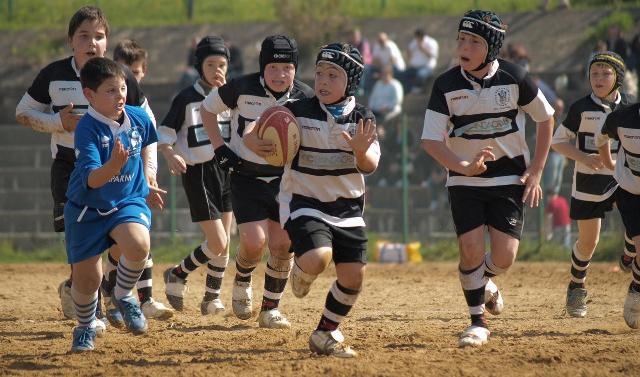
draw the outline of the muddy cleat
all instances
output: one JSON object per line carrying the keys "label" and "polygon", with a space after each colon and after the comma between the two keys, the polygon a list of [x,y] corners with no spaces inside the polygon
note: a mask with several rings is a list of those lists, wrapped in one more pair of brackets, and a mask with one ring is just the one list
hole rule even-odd
{"label": "muddy cleat", "polygon": [[76,327],[73,331],[73,339],[72,343],[71,352],[83,352],[92,351],[96,348],[94,344],[96,336],[96,329],[92,327]]}
{"label": "muddy cleat", "polygon": [[493,315],[500,315],[504,308],[504,302],[499,290],[495,283],[490,279],[489,279],[485,287],[485,307],[487,311]]}
{"label": "muddy cleat", "polygon": [[317,277],[317,275],[308,274],[300,269],[297,264],[294,263],[291,274],[290,279],[292,291],[296,297],[301,298],[306,296],[310,292],[310,287],[313,282]]}
{"label": "muddy cleat", "polygon": [[636,329],[640,328],[640,292],[635,291],[630,288],[628,292],[627,296],[625,300],[623,313],[626,324],[632,329]]}
{"label": "muddy cleat", "polygon": [[309,347],[312,352],[322,355],[326,355],[344,358],[350,358],[357,357],[357,352],[352,349],[348,346],[344,345],[344,335],[337,329],[333,331],[327,331],[315,330],[310,337],[309,342]]}
{"label": "muddy cleat", "polygon": [[232,294],[232,308],[235,315],[239,318],[245,320],[251,318],[252,314],[252,291],[251,282],[243,282],[234,280]]}
{"label": "muddy cleat", "polygon": [[291,327],[291,323],[281,314],[277,308],[274,309],[264,310],[259,313],[258,319],[259,327],[263,328],[276,329],[287,329]]}
{"label": "muddy cleat", "polygon": [[620,256],[619,260],[619,264],[620,270],[628,274],[631,270],[631,265],[633,261],[634,258],[628,256],[624,254]]}
{"label": "muddy cleat", "polygon": [[62,311],[65,318],[70,319],[76,319],[75,307],[71,295],[71,287],[66,284],[68,280],[64,280],[58,287],[58,293],[60,298]]}
{"label": "muddy cleat", "polygon": [[151,319],[161,320],[165,320],[171,318],[174,314],[174,310],[165,306],[163,303],[155,301],[153,298],[150,298],[141,304],[141,309],[145,317]]}
{"label": "muddy cleat", "polygon": [[478,347],[483,345],[487,343],[490,335],[490,331],[487,328],[479,326],[471,325],[464,330],[459,339],[458,347],[465,347],[469,346],[474,347]]}
{"label": "muddy cleat", "polygon": [[202,301],[200,305],[201,313],[203,315],[216,315],[221,314],[226,310],[222,302],[219,298],[208,301]]}
{"label": "muddy cleat", "polygon": [[103,299],[105,306],[105,314],[106,318],[111,325],[117,328],[121,329],[125,327],[124,319],[120,311],[115,304],[111,296],[103,293]]}
{"label": "muddy cleat", "polygon": [[141,310],[137,299],[130,295],[119,299],[114,299],[115,302],[123,316],[127,329],[136,335],[140,335],[146,333],[148,328],[147,321]]}
{"label": "muddy cleat", "polygon": [[169,303],[175,310],[182,311],[184,307],[184,302],[183,298],[187,290],[186,280],[181,279],[172,273],[174,266],[164,271],[163,276],[165,284],[165,294],[167,299]]}
{"label": "muddy cleat", "polygon": [[572,317],[581,318],[585,317],[587,313],[587,290],[583,288],[576,288],[572,289],[568,288],[567,290],[566,305],[566,310],[568,314]]}

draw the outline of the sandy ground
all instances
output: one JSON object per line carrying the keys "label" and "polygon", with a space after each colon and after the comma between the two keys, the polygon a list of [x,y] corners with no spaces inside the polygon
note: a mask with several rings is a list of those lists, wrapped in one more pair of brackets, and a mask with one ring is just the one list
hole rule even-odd
{"label": "sandy ground", "polygon": [[[307,347],[308,336],[317,324],[327,291],[334,277],[333,271],[328,271],[316,281],[309,296],[303,300],[295,298],[288,288],[280,306],[293,325],[291,330],[259,330],[256,320],[242,321],[231,315],[230,295],[233,267],[229,271],[223,285],[224,301],[228,308],[226,315],[217,318],[200,316],[199,305],[204,289],[204,272],[195,272],[191,278],[186,310],[168,321],[151,321],[148,335],[137,337],[110,327],[106,336],[97,340],[97,351],[87,354],[69,354],[74,321],[62,320],[56,288],[67,272],[67,266],[55,264],[2,265],[0,277],[0,375],[173,376],[298,376],[321,375],[361,376],[464,376],[487,375],[522,376],[569,376],[638,375],[640,371],[640,332],[629,329],[622,318],[622,308],[630,276],[613,271],[613,264],[593,264],[587,280],[591,300],[587,319],[574,319],[566,316],[563,309],[569,264],[555,263],[519,263],[497,282],[505,297],[506,308],[502,315],[490,319],[492,334],[489,344],[479,349],[457,349],[457,337],[467,324],[467,314],[454,263],[425,263],[420,265],[369,265],[364,291],[350,316],[341,327],[348,341],[361,355],[356,359],[346,360],[311,355]],[[165,302],[161,274],[165,266],[155,266],[155,297]],[[254,276],[255,307],[262,291],[263,272],[260,268]]]}

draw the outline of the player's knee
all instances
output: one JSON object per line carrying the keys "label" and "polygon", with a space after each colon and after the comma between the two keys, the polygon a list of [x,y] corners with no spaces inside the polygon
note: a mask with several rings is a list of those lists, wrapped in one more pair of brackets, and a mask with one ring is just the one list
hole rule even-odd
{"label": "player's knee", "polygon": [[97,291],[100,285],[101,281],[101,275],[97,274],[75,274],[73,280],[73,284],[78,292],[85,293],[87,294],[91,292]]}
{"label": "player's knee", "polygon": [[228,241],[227,234],[217,234],[211,237],[207,236],[207,243],[210,250],[217,254],[222,254],[226,253]]}
{"label": "player's knee", "polygon": [[266,245],[266,238],[257,236],[255,237],[241,239],[240,244],[241,249],[248,254],[253,255],[261,254],[263,249]]}
{"label": "player's knee", "polygon": [[595,235],[594,237],[585,238],[585,239],[580,238],[575,248],[580,255],[584,255],[586,257],[590,257],[593,252],[596,248],[599,241],[599,236]]}
{"label": "player's knee", "polygon": [[291,243],[288,238],[283,238],[279,239],[274,239],[269,241],[269,249],[271,252],[284,258],[285,257],[290,254]]}

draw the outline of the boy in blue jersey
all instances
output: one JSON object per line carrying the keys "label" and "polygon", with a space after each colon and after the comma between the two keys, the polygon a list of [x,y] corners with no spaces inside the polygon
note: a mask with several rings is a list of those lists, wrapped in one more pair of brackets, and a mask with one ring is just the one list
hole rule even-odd
{"label": "boy in blue jersey", "polygon": [[[100,8],[93,6],[84,6],[76,11],[69,21],[68,30],[68,42],[74,55],[52,62],[41,70],[16,107],[16,121],[38,132],[51,133],[51,149],[53,160],[51,167],[51,191],[54,203],[53,210],[53,227],[55,232],[65,232],[63,209],[67,200],[66,193],[71,172],[75,163],[74,146],[74,133],[78,121],[87,110],[89,104],[83,93],[80,81],[80,71],[88,60],[94,57],[103,57],[106,51],[110,30],[107,18]],[[127,93],[126,104],[144,107],[155,124],[154,118],[144,94],[139,87],[133,74],[127,69],[126,74]],[[75,318],[73,303],[70,296],[71,277],[61,283],[58,288],[63,313],[66,318]],[[114,325],[119,326],[119,316],[105,296],[105,304],[108,316]],[[156,152],[150,154],[153,173],[148,178],[155,182]]]}
{"label": "boy in blue jersey", "polygon": [[[484,314],[486,310],[495,315],[503,310],[503,298],[491,278],[506,272],[515,261],[523,226],[525,203],[531,207],[537,206],[542,196],[540,180],[552,137],[553,125],[553,110],[540,90],[522,67],[497,58],[506,30],[499,17],[491,11],[471,10],[464,15],[458,26],[457,53],[459,64],[436,78],[425,116],[422,138],[422,145],[425,151],[448,170],[447,184],[453,220],[458,238],[460,253],[459,276],[471,319],[471,325],[464,330],[459,339],[459,347],[480,346],[487,343],[490,333]],[[525,113],[530,115],[537,124],[535,155],[531,161],[525,138]],[[491,250],[485,253],[485,227],[488,228]]]}
{"label": "boy in blue jersey", "polygon": [[123,251],[119,261],[113,298],[123,316],[127,328],[135,334],[146,333],[147,324],[138,302],[131,292],[146,263],[150,246],[151,213],[146,201],[159,207],[163,205],[161,194],[166,192],[149,185],[147,180],[150,145],[156,143],[157,136],[151,120],[143,109],[125,105],[127,90],[125,74],[120,65],[106,58],[95,58],[86,62],[81,71],[81,81],[83,92],[90,104],[87,112],[77,124],[74,146],[76,160],[66,195],[68,200],[64,207],[65,231],[68,261],[72,266],[73,278],[71,293],[79,325],[73,331],[72,351],[78,352],[94,350],[95,328],[95,311],[98,300],[98,290],[102,276],[101,253],[115,243]]}

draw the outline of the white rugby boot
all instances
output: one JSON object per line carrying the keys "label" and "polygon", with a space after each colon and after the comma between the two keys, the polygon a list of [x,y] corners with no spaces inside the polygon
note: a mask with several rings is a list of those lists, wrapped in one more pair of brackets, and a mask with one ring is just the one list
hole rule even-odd
{"label": "white rugby boot", "polygon": [[184,296],[187,290],[187,282],[173,274],[172,271],[175,267],[171,267],[163,272],[163,277],[165,284],[165,294],[167,299],[169,303],[175,310],[182,311],[184,308]]}
{"label": "white rugby boot", "polygon": [[246,320],[252,317],[252,289],[251,282],[243,282],[234,280],[232,294],[232,308],[235,315],[240,319]]}
{"label": "white rugby boot", "polygon": [[636,329],[640,328],[640,292],[637,292],[631,289],[629,289],[627,296],[625,300],[623,313],[626,324],[632,329]]}
{"label": "white rugby boot", "polygon": [[587,311],[587,290],[583,288],[574,288],[572,289],[568,287],[567,289],[566,304],[566,311],[571,317],[582,318],[586,317]]}
{"label": "white rugby boot", "polygon": [[203,315],[218,315],[224,313],[225,308],[222,301],[218,298],[208,301],[203,300],[200,305],[201,313]]}
{"label": "white rugby boot", "polygon": [[66,279],[60,283],[58,287],[58,292],[61,304],[62,312],[65,318],[70,319],[77,319],[76,315],[75,308],[71,294],[71,287],[66,285],[67,281]]}
{"label": "white rugby boot", "polygon": [[163,303],[156,301],[152,298],[150,298],[140,305],[141,309],[145,317],[149,319],[164,320],[171,318],[174,314],[174,310],[165,306]]}
{"label": "white rugby boot", "polygon": [[280,312],[277,308],[268,310],[264,310],[259,313],[258,319],[259,327],[263,328],[276,329],[287,329],[291,327],[291,323]]}
{"label": "white rugby boot", "polygon": [[487,311],[493,315],[497,315],[501,314],[504,308],[504,302],[499,290],[495,283],[490,279],[489,279],[485,287],[485,307]]}
{"label": "white rugby boot", "polygon": [[358,353],[350,347],[344,344],[344,335],[337,329],[333,331],[327,331],[315,330],[311,335],[309,341],[309,347],[312,352],[322,355],[326,355],[344,358],[352,358],[357,357]]}
{"label": "white rugby boot", "polygon": [[487,343],[490,335],[490,331],[487,328],[479,326],[471,325],[464,330],[459,339],[458,343],[459,347],[468,347],[466,346],[478,347],[483,345]]}

